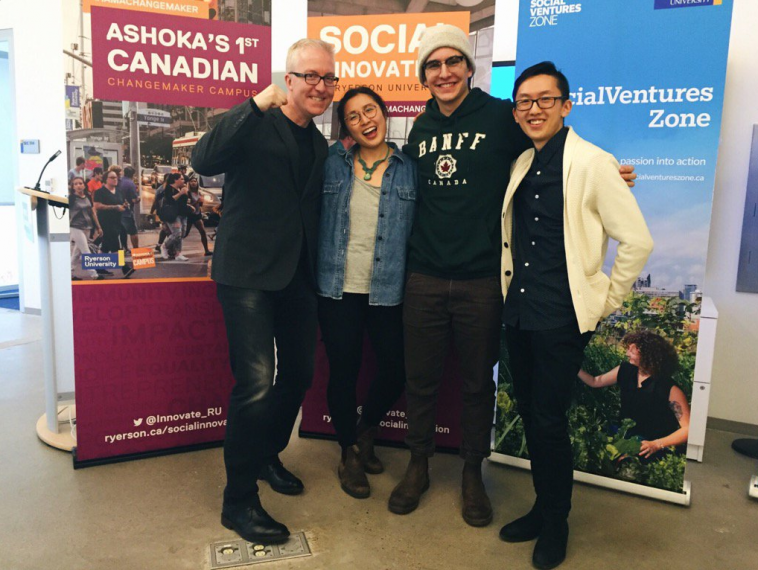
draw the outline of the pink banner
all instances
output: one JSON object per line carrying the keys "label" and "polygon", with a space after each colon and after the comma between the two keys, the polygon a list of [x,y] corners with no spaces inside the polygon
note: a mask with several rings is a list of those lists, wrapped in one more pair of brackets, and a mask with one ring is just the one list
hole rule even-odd
{"label": "pink banner", "polygon": [[156,282],[78,283],[73,286],[74,336],[77,417],[77,462],[173,448],[224,440],[227,405],[233,381],[228,360],[228,348],[221,310],[215,296],[215,282],[205,281]]}
{"label": "pink banner", "polygon": [[[460,422],[462,399],[460,388],[461,382],[456,358],[451,348],[446,363],[440,391],[438,396],[437,419],[435,442],[438,448],[458,449],[461,441]],[[327,390],[329,374],[329,366],[323,342],[319,336],[317,347],[314,380],[303,404],[300,436],[334,436],[335,432],[332,425],[327,403]],[[396,405],[383,419],[380,426],[379,441],[403,443],[407,432],[406,404],[404,394]],[[376,375],[376,359],[367,336],[364,340],[363,360],[357,389],[359,412],[361,404],[365,401],[371,379]]]}
{"label": "pink banner", "polygon": [[152,13],[104,8],[92,6],[92,38],[94,95],[96,99],[221,108],[229,108],[252,96],[271,83],[271,28],[266,26],[163,15]]}

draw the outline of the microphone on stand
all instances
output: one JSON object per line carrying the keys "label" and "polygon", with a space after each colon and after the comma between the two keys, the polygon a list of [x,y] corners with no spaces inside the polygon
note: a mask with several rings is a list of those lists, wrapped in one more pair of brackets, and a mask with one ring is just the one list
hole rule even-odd
{"label": "microphone on stand", "polygon": [[34,189],[38,191],[44,192],[46,191],[41,190],[40,186],[40,182],[45,170],[47,166],[61,154],[60,149],[54,154],[50,158],[44,166],[40,174]]}

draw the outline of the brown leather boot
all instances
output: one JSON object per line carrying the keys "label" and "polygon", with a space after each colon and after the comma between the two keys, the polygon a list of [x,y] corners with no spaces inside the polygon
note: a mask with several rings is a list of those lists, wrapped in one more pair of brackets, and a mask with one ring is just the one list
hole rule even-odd
{"label": "brown leather boot", "polygon": [[486,526],[492,521],[493,513],[490,501],[487,495],[485,487],[482,479],[481,466],[481,460],[473,462],[465,462],[462,477],[462,496],[463,500],[462,515],[465,522],[470,525],[476,527]]}
{"label": "brown leather boot", "polygon": [[361,499],[369,497],[370,493],[370,487],[359,456],[359,452],[357,444],[347,448],[343,448],[341,461],[338,470],[341,487],[347,494],[355,498]]}
{"label": "brown leather boot", "polygon": [[366,473],[371,474],[379,474],[384,471],[384,467],[382,463],[375,454],[374,449],[374,441],[378,433],[378,427],[374,426],[367,426],[359,422],[358,427],[357,445],[359,449],[359,455]]}
{"label": "brown leather boot", "polygon": [[428,457],[424,455],[412,454],[405,474],[403,478],[393,491],[389,499],[388,507],[390,511],[396,514],[407,514],[415,510],[418,506],[421,496],[429,487],[428,464]]}

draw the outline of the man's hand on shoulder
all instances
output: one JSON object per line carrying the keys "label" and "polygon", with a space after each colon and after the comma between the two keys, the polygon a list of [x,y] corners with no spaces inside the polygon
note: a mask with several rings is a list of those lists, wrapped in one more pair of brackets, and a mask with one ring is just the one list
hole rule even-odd
{"label": "man's hand on shoulder", "polygon": [[287,101],[287,95],[281,88],[274,84],[271,84],[253,98],[255,104],[261,112],[263,112],[286,105]]}
{"label": "man's hand on shoulder", "polygon": [[630,165],[620,165],[619,172],[622,178],[630,188],[636,186],[634,181],[637,177],[637,174],[634,173],[634,166]]}

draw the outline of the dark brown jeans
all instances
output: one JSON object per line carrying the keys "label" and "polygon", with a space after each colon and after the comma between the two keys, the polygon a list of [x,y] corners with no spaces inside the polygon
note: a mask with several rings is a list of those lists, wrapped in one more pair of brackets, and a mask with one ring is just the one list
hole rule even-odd
{"label": "dark brown jeans", "polygon": [[413,273],[407,278],[403,315],[405,336],[406,388],[408,431],[406,441],[412,452],[429,456],[433,455],[436,418],[436,404],[445,359],[452,339],[459,359],[462,381],[461,385],[463,404],[461,420],[462,438],[460,453],[465,460],[477,460],[489,456],[495,394],[493,368],[498,359],[503,301],[498,277],[466,280],[449,280]]}

